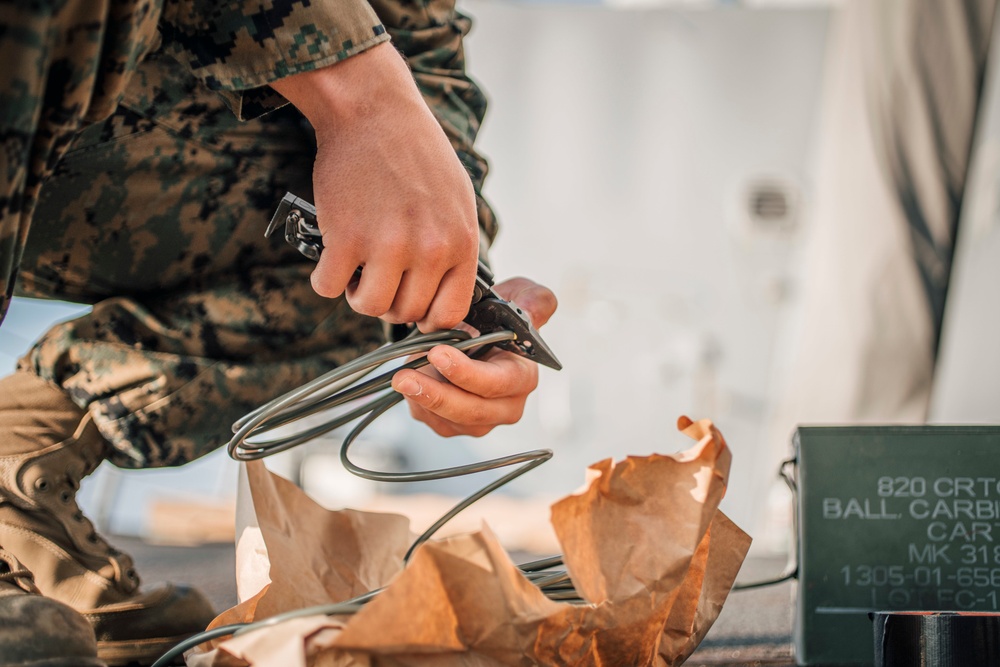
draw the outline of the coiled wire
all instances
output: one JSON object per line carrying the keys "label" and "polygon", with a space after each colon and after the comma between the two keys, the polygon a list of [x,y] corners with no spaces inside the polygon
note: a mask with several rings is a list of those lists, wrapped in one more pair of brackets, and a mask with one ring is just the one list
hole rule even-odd
{"label": "coiled wire", "polygon": [[[482,356],[496,343],[516,339],[513,332],[503,330],[476,337],[462,330],[446,330],[426,334],[416,332],[398,342],[385,345],[269,402],[246,415],[233,425],[234,435],[227,448],[230,457],[242,461],[256,460],[290,449],[360,419],[341,444],[340,459],[345,468],[357,476],[374,481],[409,482],[444,479],[515,466],[519,466],[459,502],[419,536],[405,553],[404,562],[408,562],[415,549],[425,542],[452,518],[481,498],[540,465],[552,457],[551,450],[541,449],[470,464],[432,470],[408,472],[386,472],[364,469],[349,459],[350,447],[364,429],[404,398],[390,388],[392,376],[403,368],[415,369],[427,365],[426,353],[436,345],[448,345],[474,358]],[[345,601],[295,610],[252,623],[227,625],[197,634],[177,644],[154,663],[151,667],[166,667],[188,650],[209,640],[272,626],[294,618],[317,615],[347,615],[355,613],[379,593],[379,589]],[[561,555],[517,565],[521,572],[549,598],[557,601],[582,603],[567,572],[553,569],[564,563]],[[361,405],[294,434],[261,439],[274,430],[309,416],[367,398],[371,399]],[[369,379],[364,379],[388,363],[414,355],[421,356]]]}

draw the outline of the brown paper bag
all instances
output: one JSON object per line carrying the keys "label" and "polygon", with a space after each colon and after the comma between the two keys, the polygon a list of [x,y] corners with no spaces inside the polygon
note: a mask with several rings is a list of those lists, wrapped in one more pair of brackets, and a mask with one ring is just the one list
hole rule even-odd
{"label": "brown paper bag", "polygon": [[566,568],[586,605],[551,601],[522,575],[487,526],[475,533],[427,543],[418,548],[404,570],[401,559],[411,537],[404,517],[351,511],[329,512],[318,507],[297,488],[256,463],[248,464],[253,499],[271,563],[271,584],[257,596],[217,618],[217,625],[240,619],[261,619],[292,609],[346,599],[375,588],[387,587],[354,616],[303,618],[229,639],[188,654],[189,665],[213,665],[461,667],[512,665],[668,666],[681,664],[697,646],[718,615],[749,547],[750,538],[719,511],[732,457],[719,431],[707,420],[695,423],[683,417],[677,426],[698,443],[682,453],[601,461],[590,468],[586,487],[552,506],[552,523],[564,551]]}

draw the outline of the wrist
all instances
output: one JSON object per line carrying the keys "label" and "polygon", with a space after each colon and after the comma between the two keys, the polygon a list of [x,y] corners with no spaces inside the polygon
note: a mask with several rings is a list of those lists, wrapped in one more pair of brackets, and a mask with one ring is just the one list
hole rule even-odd
{"label": "wrist", "polygon": [[271,83],[272,87],[298,109],[311,122],[318,136],[331,129],[347,125],[358,119],[370,116],[376,104],[383,105],[392,99],[421,98],[406,63],[389,42],[385,42],[335,64],[315,70],[292,75]]}

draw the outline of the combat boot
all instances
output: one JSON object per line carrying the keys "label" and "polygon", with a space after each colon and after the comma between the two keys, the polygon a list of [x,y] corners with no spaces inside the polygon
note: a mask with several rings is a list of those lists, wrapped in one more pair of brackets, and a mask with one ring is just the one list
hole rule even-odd
{"label": "combat boot", "polygon": [[210,604],[199,591],[169,584],[144,591],[130,556],[107,544],[80,510],[75,497],[81,479],[93,472],[108,454],[110,445],[104,440],[90,418],[59,389],[30,373],[19,372],[0,380],[0,543],[28,567],[41,594],[71,606],[90,622],[96,635],[98,656],[112,666],[136,662],[147,665],[181,640],[204,629],[215,616]]}
{"label": "combat boot", "polygon": [[94,633],[89,623],[78,613],[64,604],[41,596],[33,583],[31,574],[11,554],[0,547],[0,667],[107,667],[98,657]]}

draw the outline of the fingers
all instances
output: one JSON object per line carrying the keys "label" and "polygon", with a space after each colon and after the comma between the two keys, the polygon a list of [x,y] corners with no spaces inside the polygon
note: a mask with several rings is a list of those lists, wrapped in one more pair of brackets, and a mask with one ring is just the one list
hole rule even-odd
{"label": "fingers", "polygon": [[555,294],[548,288],[524,277],[515,277],[498,284],[495,289],[503,298],[516,303],[523,310],[527,312],[533,325],[538,328],[545,324],[555,312],[558,304]]}
{"label": "fingers", "polygon": [[325,250],[321,253],[316,267],[311,274],[311,283],[314,289],[319,295],[329,298],[336,298],[346,291],[358,267],[362,264],[363,256],[354,245],[343,241],[336,243],[331,243],[324,237]]}
{"label": "fingers", "polygon": [[[425,423],[441,436],[469,435],[481,437],[498,425],[516,423],[522,416],[527,398],[538,385],[538,364],[512,353],[494,349],[481,360],[471,359],[461,352],[443,344],[430,350],[426,356],[430,365],[419,371],[408,369],[397,372],[392,379],[393,389],[405,396],[413,418]],[[548,289],[525,278],[513,278],[497,285],[495,289],[503,297],[516,302],[538,326],[545,323],[558,307],[555,295]]]}
{"label": "fingers", "polygon": [[[421,266],[416,269],[402,269],[399,261],[381,260],[369,263],[357,282],[351,282],[355,271],[348,272],[346,268],[359,263],[361,254],[327,249],[322,255],[312,278],[314,289],[323,296],[335,297],[345,292],[349,305],[357,312],[374,317],[381,317],[391,323],[415,323],[422,332],[453,328],[463,320],[469,309],[469,298],[475,278],[474,267],[450,267],[438,282],[433,267]],[[498,294],[525,310],[536,328],[546,324],[558,306],[554,292],[522,276],[498,284],[495,288]]]}
{"label": "fingers", "polygon": [[448,346],[440,345],[431,349],[427,356],[431,365],[452,385],[477,396],[488,399],[527,395],[536,388],[538,379],[537,364],[518,355],[495,350],[483,360],[471,359],[463,353]]}
{"label": "fingers", "polygon": [[443,329],[452,329],[461,322],[469,312],[471,297],[474,288],[476,265],[453,268],[444,276],[432,301],[426,312],[426,316],[416,320],[406,320],[415,321],[419,330],[425,333]]}
{"label": "fingers", "polygon": [[346,292],[347,302],[357,312],[375,317],[381,317],[391,308],[401,277],[398,272],[382,263],[374,263],[366,266],[363,270],[356,286],[349,287]]}
{"label": "fingers", "polygon": [[[338,252],[328,249],[320,256],[320,262],[312,276],[313,288],[322,296],[335,297],[343,293],[352,309],[361,314],[382,318],[391,323],[416,323],[419,329],[425,332],[454,328],[468,313],[475,277],[475,265],[435,267],[431,262],[419,264],[416,268],[408,268],[406,256],[394,257],[385,253],[373,254],[368,261],[360,260],[361,253]],[[364,267],[358,279],[354,280],[355,272],[345,268],[362,263]]]}
{"label": "fingers", "polygon": [[400,371],[393,377],[392,384],[395,390],[407,397],[412,414],[442,435],[483,435],[497,425],[514,423],[521,418],[527,396],[537,385],[538,370],[534,363],[507,352],[496,352],[483,361],[471,360],[462,353],[447,346],[437,346],[428,353],[428,361],[446,381],[437,380],[427,374],[411,370]]}

